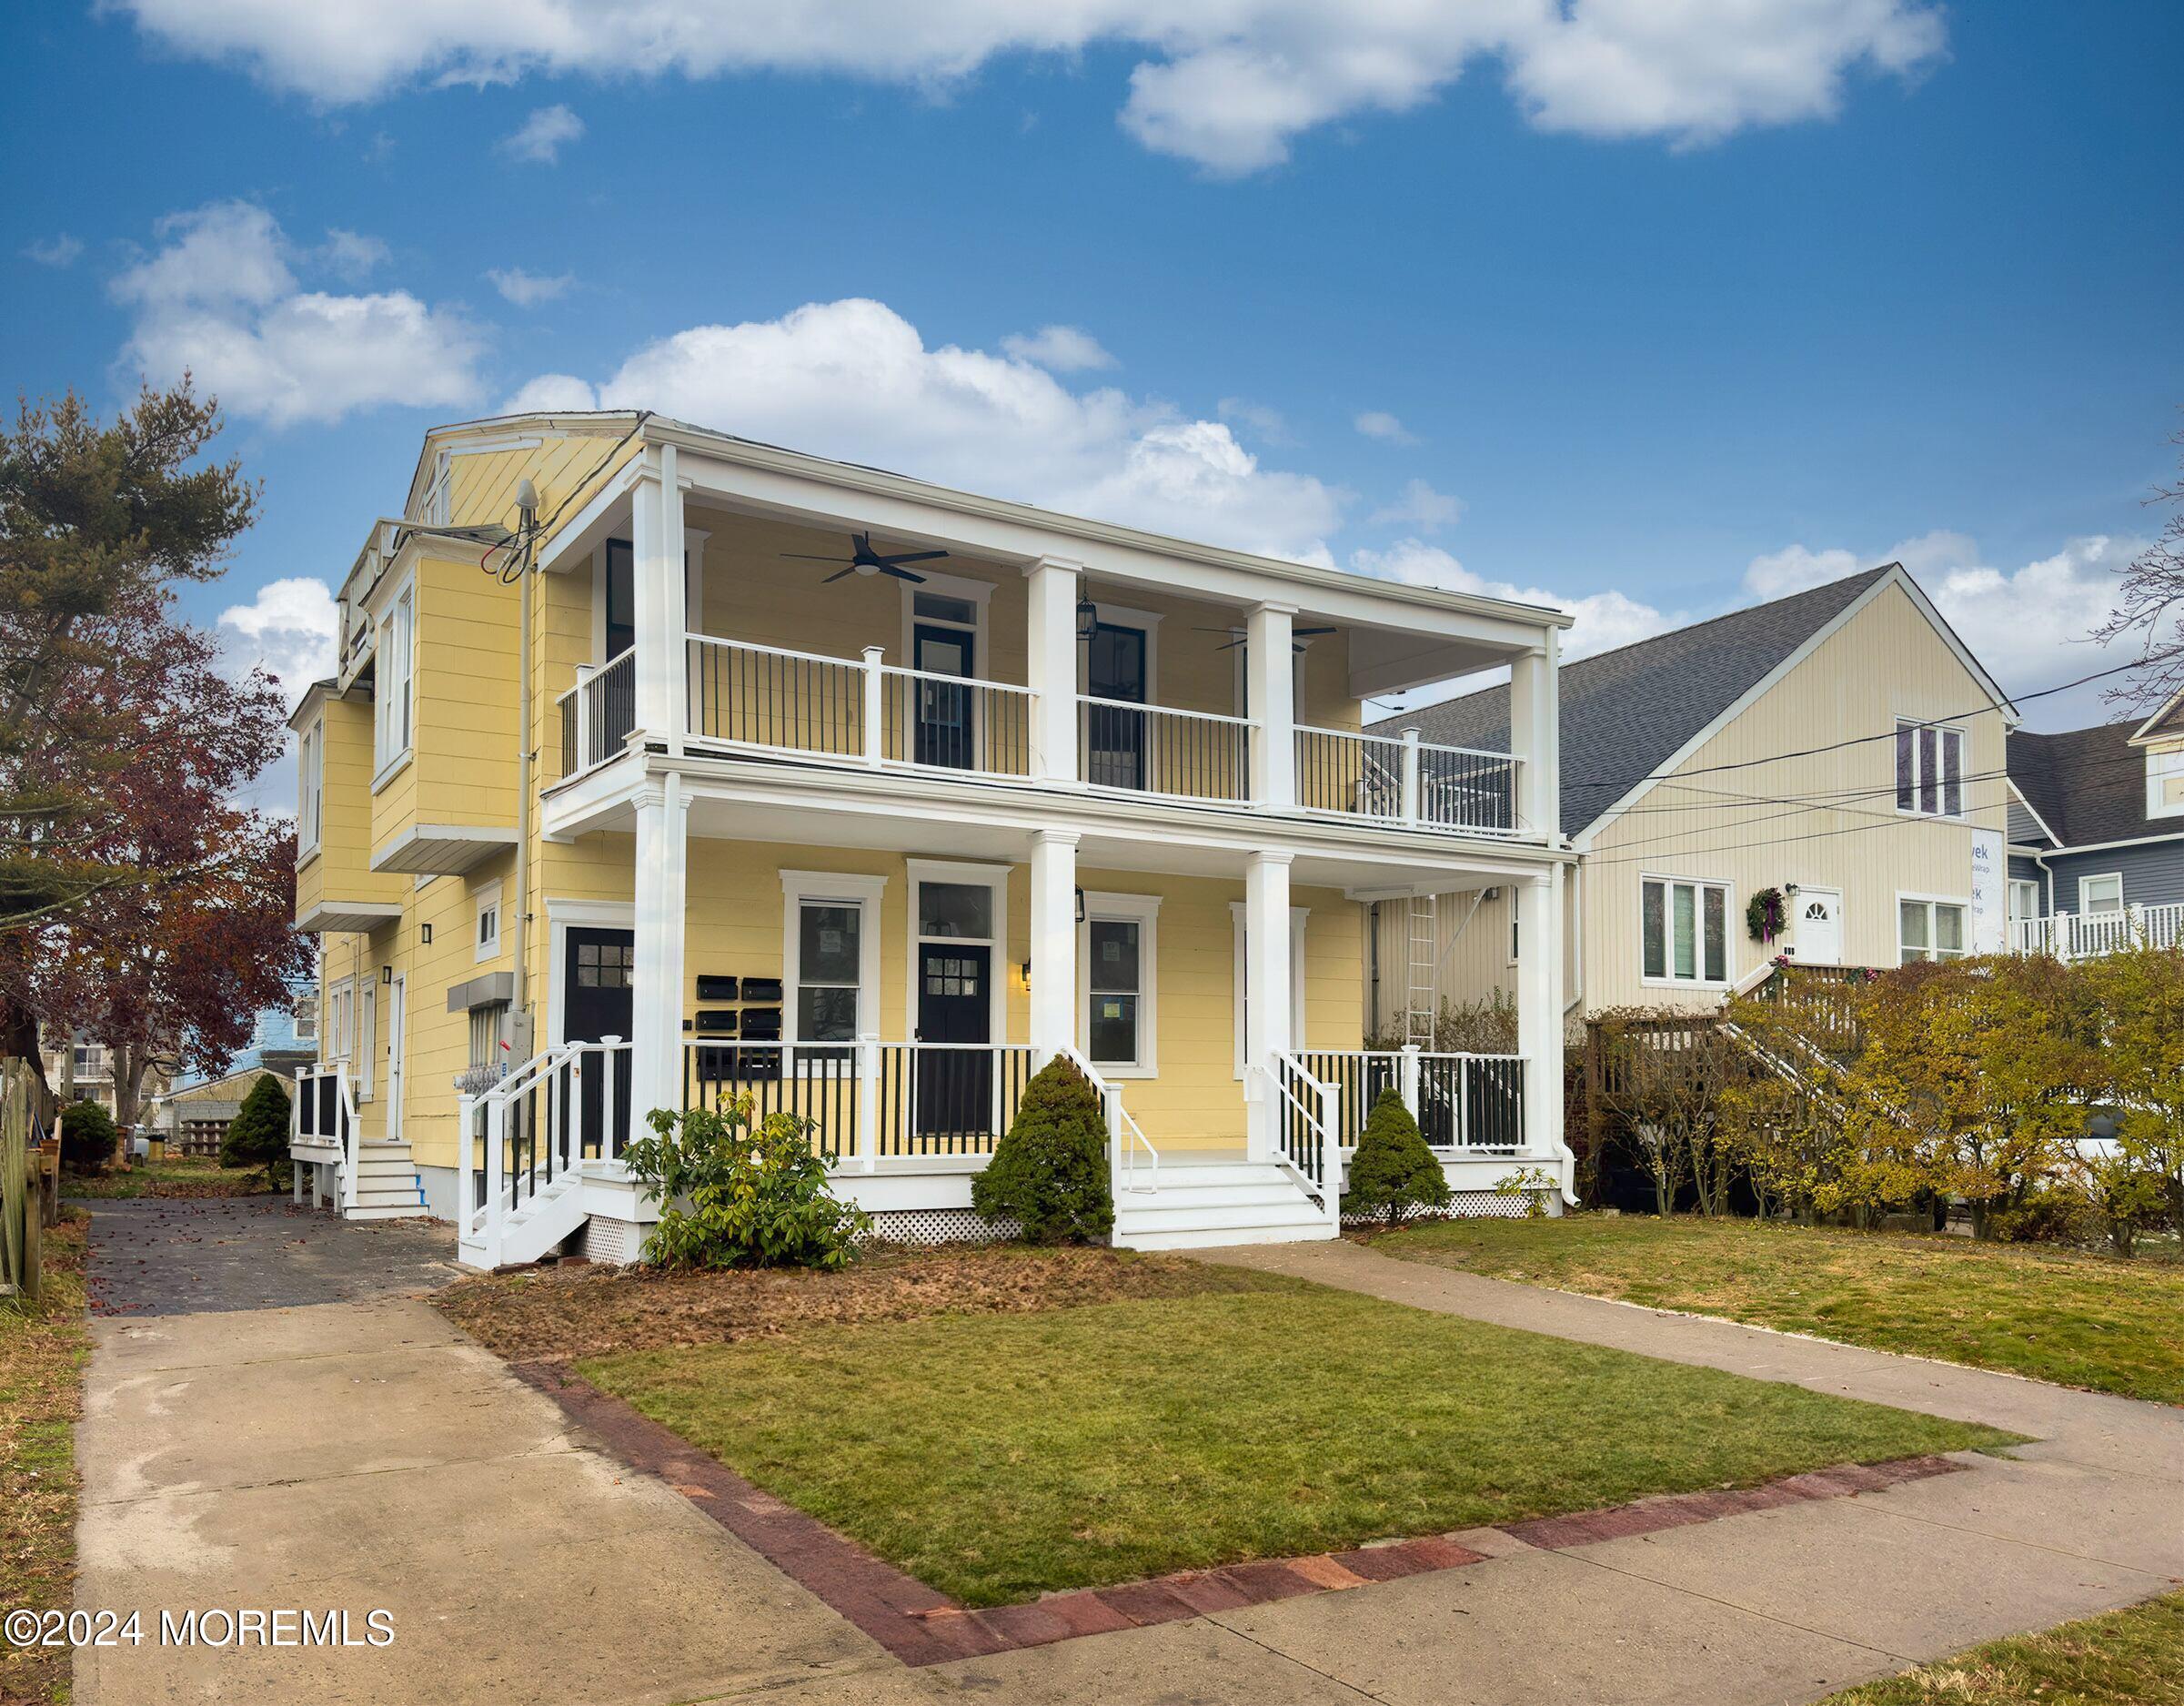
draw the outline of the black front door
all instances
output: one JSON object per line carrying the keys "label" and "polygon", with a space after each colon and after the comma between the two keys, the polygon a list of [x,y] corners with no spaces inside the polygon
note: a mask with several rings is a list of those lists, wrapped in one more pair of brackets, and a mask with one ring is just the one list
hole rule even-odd
{"label": "black front door", "polygon": [[[976,733],[973,716],[973,690],[969,686],[921,679],[916,683],[914,762],[956,768],[974,768]],[[974,675],[974,635],[960,630],[920,624],[914,628],[912,667],[921,673],[968,679]]]}
{"label": "black front door", "polygon": [[[564,973],[563,1041],[597,1041],[610,1035],[629,1039],[633,1033],[633,931],[573,927],[568,931]],[[607,1057],[588,1056],[579,1092],[585,1154],[608,1157],[618,1154],[629,1131],[630,1096],[629,1055],[621,1054]],[[609,1077],[614,1086],[610,1102],[605,1092]]]}
{"label": "black front door", "polygon": [[[1086,707],[1086,781],[1095,784],[1137,789],[1145,786],[1146,718],[1143,713],[1110,703],[1094,703]],[[1087,696],[1093,700],[1143,704],[1147,698],[1146,635],[1142,630],[1099,623],[1087,645]]]}
{"label": "black front door", "polygon": [[[921,1148],[941,1150],[982,1148],[982,1143],[956,1143],[957,1139],[985,1137],[992,1122],[991,1055],[982,1048],[931,1048],[914,1051],[918,1060],[914,1131]],[[987,1044],[991,1039],[991,948],[930,942],[920,946],[920,986],[917,1041],[929,1044]]]}

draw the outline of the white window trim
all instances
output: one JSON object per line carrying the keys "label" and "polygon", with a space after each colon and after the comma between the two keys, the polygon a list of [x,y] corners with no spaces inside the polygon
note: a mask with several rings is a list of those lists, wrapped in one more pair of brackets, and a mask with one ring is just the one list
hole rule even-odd
{"label": "white window trim", "polygon": [[353,1069],[358,1104],[373,1101],[377,1073],[378,1022],[378,981],[375,974],[360,973],[354,981],[356,989],[356,1050]]}
{"label": "white window trim", "polygon": [[[1158,1076],[1157,917],[1162,898],[1155,894],[1087,892],[1084,895],[1085,920],[1077,928],[1077,1035],[1079,1049],[1104,1077],[1112,1079],[1151,1079]],[[1132,1063],[1107,1063],[1092,1060],[1090,1044],[1090,926],[1094,920],[1139,923],[1140,928],[1138,1059]]]}
{"label": "white window trim", "polygon": [[323,838],[325,722],[323,716],[311,721],[298,739],[298,843],[297,861],[299,865],[317,854]]}
{"label": "white window trim", "polygon": [[321,1028],[319,1058],[322,1064],[330,1064],[345,1057],[353,1059],[355,1049],[355,981],[352,977],[330,981],[327,985],[326,1003],[326,1023]]}
{"label": "white window trim", "polygon": [[2164,782],[2170,777],[2184,778],[2184,746],[2171,746],[2165,749],[2149,748],[2146,754],[2147,780],[2146,815],[2149,819],[2184,817],[2184,792],[2175,802],[2166,802],[2161,798]]}
{"label": "white window trim", "polygon": [[2078,901],[2079,914],[2089,916],[2096,911],[2086,901],[2086,889],[2088,884],[2113,881],[2116,886],[2117,902],[2114,907],[2098,909],[2103,915],[2110,912],[2120,914],[2126,910],[2124,877],[2120,870],[2083,874],[2078,880]]}
{"label": "white window trim", "polygon": [[884,875],[866,875],[784,869],[779,872],[784,895],[783,933],[783,1041],[800,1043],[800,1013],[797,994],[800,981],[800,909],[808,903],[856,906],[860,911],[860,959],[855,1035],[871,1035],[877,1029],[882,895],[889,879]]}
{"label": "white window trim", "polygon": [[1505,904],[1508,910],[1508,965],[1514,967],[1519,964],[1521,954],[1521,909],[1516,886],[1512,883],[1504,885]]}
{"label": "white window trim", "polygon": [[[1737,961],[1737,940],[1734,906],[1736,889],[1733,881],[1647,871],[1641,873],[1638,886],[1637,953],[1642,987],[1683,990],[1721,990],[1734,985],[1740,975]],[[1724,890],[1725,976],[1718,980],[1706,978],[1682,979],[1672,975],[1655,977],[1645,974],[1644,920],[1644,887],[1648,882]],[[1703,901],[1697,914],[1696,962],[1703,970],[1705,956]],[[1673,953],[1672,943],[1665,949],[1665,964]]]}
{"label": "white window trim", "polygon": [[[416,575],[413,568],[396,584],[378,611],[370,615],[377,660],[374,695],[374,748],[376,767],[371,787],[376,794],[413,758],[418,729],[417,694],[419,628]],[[405,602],[408,611],[408,630],[404,687],[408,738],[398,752],[386,752],[387,730],[392,709],[387,679],[392,646],[383,642],[382,629],[393,627]]]}
{"label": "white window trim", "polygon": [[[1969,732],[1962,724],[1898,716],[1895,720],[1896,732],[1931,728],[1942,733],[1954,733],[1958,742],[1958,810],[1954,813],[1939,810],[1930,813],[1894,802],[1895,814],[1903,818],[1956,823],[1968,821],[1970,815],[1968,804],[1969,790]],[[1918,797],[1922,777],[1918,771],[1917,742],[1914,741],[1913,800]],[[1891,796],[1896,794],[1895,743],[1892,739],[1889,750]],[[1943,773],[1935,779],[1937,800],[1946,782],[1946,765]]]}
{"label": "white window trim", "polygon": [[[482,964],[499,957],[502,951],[504,921],[500,914],[502,900],[502,883],[496,879],[478,888],[473,893],[474,910],[473,946],[475,962]],[[493,932],[489,943],[480,939],[478,926],[482,924],[488,909],[493,916]]]}
{"label": "white window trim", "polygon": [[[994,1045],[1007,1041],[1007,990],[1011,964],[1008,947],[1008,891],[1010,866],[911,858],[905,860],[908,884],[906,929],[908,946],[904,1016],[905,1034],[915,1034],[920,1006],[920,950],[927,942],[990,947],[989,991],[990,998],[989,1038]],[[996,934],[987,938],[927,937],[921,934],[919,884],[923,881],[987,887]]]}
{"label": "white window trim", "polygon": [[[684,530],[685,550],[685,632],[703,635],[704,552],[710,530],[686,527]],[[607,540],[602,540],[592,549],[591,641],[589,654],[594,670],[613,661],[605,655],[606,636]],[[615,542],[629,542],[616,536]]]}
{"label": "white window trim", "polygon": [[[993,680],[989,646],[989,601],[995,588],[991,582],[921,570],[925,576],[923,583],[898,582],[901,589],[901,632],[899,658],[902,668],[915,668],[914,631],[921,623],[971,632],[973,648],[973,679]],[[974,620],[969,625],[942,618],[916,616],[914,609],[915,596],[922,591],[966,601],[973,605]]]}
{"label": "white window trim", "polygon": [[[1233,1076],[1240,1081],[1243,1079],[1247,1051],[1246,1017],[1247,903],[1242,900],[1229,903],[1232,918],[1233,973]],[[1304,1050],[1305,994],[1304,956],[1309,907],[1291,907],[1291,960],[1292,1049],[1300,1053]]]}
{"label": "white window trim", "polygon": [[1962,937],[1965,946],[1950,954],[1951,959],[1970,957],[1974,951],[1972,931],[1973,917],[1971,898],[1968,895],[1929,893],[1897,891],[1895,911],[1899,965],[1913,963],[1904,958],[1905,944],[1902,939],[1901,911],[1905,902],[1928,906],[1929,940],[1925,951],[1929,963],[1940,963],[1940,953],[1932,939],[1935,934],[1932,908],[1937,906],[1955,906],[1964,914]]}
{"label": "white window trim", "polygon": [[[2014,921],[2040,918],[2041,885],[2037,879],[2011,878],[2008,880],[2008,916]],[[2029,912],[2018,910],[2021,893],[2030,891],[2032,908]]]}

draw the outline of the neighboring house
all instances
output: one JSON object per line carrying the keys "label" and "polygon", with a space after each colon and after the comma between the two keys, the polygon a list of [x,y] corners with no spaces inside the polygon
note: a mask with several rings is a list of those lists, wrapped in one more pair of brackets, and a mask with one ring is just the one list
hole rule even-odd
{"label": "neighboring house", "polygon": [[[1406,1094],[1467,1201],[1507,1212],[1493,1186],[1524,1170],[1569,1186],[1561,1128],[1560,892],[1570,856],[1556,844],[1556,611],[1271,560],[963,493],[636,413],[504,418],[429,432],[402,519],[377,523],[340,588],[339,669],[298,707],[298,927],[321,936],[320,1071],[300,1098],[296,1154],[347,1213],[453,1216],[467,1262],[521,1261],[567,1243],[611,1259],[633,1255],[650,1218],[618,1157],[644,1113],[739,1097],[811,1121],[835,1184],[897,1238],[976,1234],[969,1190],[1032,1070],[1059,1054],[1076,1059],[1102,1097],[1118,1188],[1118,1241],[1141,1247],[1333,1236],[1340,1151],[1382,1084]],[[1479,1061],[1365,1054],[1362,964],[1367,895],[1490,886],[1519,894],[1531,944],[1514,976],[1521,1021],[1514,1049]],[[1498,753],[1419,752],[1360,730],[1367,697],[1513,668],[1520,710]],[[537,504],[536,573],[515,574],[491,548]]]}
{"label": "neighboring house", "polygon": [[2139,940],[2167,946],[2184,943],[2184,692],[2140,722],[2120,722],[2053,734],[2011,733],[2008,743],[2011,944],[2021,952],[2050,951],[2067,958],[2101,954]]}
{"label": "neighboring house", "polygon": [[277,1075],[292,1092],[297,1073],[314,1065],[317,1058],[316,1013],[317,997],[315,987],[302,984],[294,991],[289,1004],[259,1012],[251,1042],[232,1059],[227,1071],[214,1080],[192,1073],[177,1078],[169,1091],[151,1101],[146,1123],[187,1154],[216,1154],[228,1126],[260,1077]]}
{"label": "neighboring house", "polygon": [[[1566,992],[1574,1016],[1630,1005],[1709,1007],[1782,955],[1809,964],[1878,966],[2003,947],[2006,938],[2004,743],[2015,711],[1902,567],[1890,565],[1564,665],[1561,671],[1562,828],[1581,861],[1568,890]],[[1525,944],[1501,891],[1425,903],[1394,896],[1378,908],[1368,969],[1374,1030],[1396,1034],[1441,1004],[1475,1001],[1509,984],[1509,964]],[[1505,737],[1509,690],[1496,688],[1378,722],[1382,735],[1414,727],[1433,742],[1491,749]],[[1756,892],[1781,891],[1787,924],[1776,941],[1755,940],[1746,922]]]}
{"label": "neighboring house", "polygon": [[[70,1102],[96,1102],[111,1115],[118,1113],[118,1101],[113,1054],[106,1045],[90,1041],[79,1032],[68,1044],[42,1046],[42,1062],[46,1082],[63,1105]],[[167,1076],[156,1063],[146,1068],[138,1105],[147,1108],[166,1085]]]}

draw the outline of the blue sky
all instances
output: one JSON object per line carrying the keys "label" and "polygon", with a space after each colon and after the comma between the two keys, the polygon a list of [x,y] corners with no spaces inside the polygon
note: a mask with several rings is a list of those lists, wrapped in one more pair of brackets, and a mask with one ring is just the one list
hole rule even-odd
{"label": "blue sky", "polygon": [[[1925,5],[1922,0],[1474,1],[1444,8],[1234,0],[1221,7],[1086,0],[1072,35],[1034,7],[965,0],[941,24],[861,0],[808,0],[760,24],[660,0],[643,35],[613,1],[536,0],[512,40],[504,6],[120,0],[15,15],[5,144],[15,165],[0,338],[15,386],[33,396],[74,385],[105,406],[187,361],[231,406],[230,444],[267,484],[266,519],[193,613],[297,677],[318,662],[326,613],[308,580],[337,581],[372,516],[398,506],[423,428],[528,399],[646,403],[716,426],[993,491],[1381,573],[1550,597],[1579,610],[1578,647],[1596,646],[1902,555],[2008,689],[2026,692],[2101,666],[2080,635],[2155,517],[2140,500],[2173,465],[2184,365],[2175,66],[2184,63],[2184,7],[2163,4]],[[2027,707],[2033,726],[2068,726],[2106,714],[2085,691]]]}

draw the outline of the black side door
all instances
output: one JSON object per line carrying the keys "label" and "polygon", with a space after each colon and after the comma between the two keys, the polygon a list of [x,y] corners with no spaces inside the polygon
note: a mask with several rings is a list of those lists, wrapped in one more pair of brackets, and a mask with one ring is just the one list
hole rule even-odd
{"label": "black side door", "polygon": [[[973,689],[943,681],[921,680],[916,682],[914,746],[914,762],[921,764],[968,769],[975,767],[976,732],[973,715]],[[922,674],[970,678],[974,676],[974,635],[961,630],[920,623],[914,629],[912,667]]]}
{"label": "black side door", "polygon": [[[631,1037],[633,1030],[633,931],[575,927],[567,931],[563,991],[563,1041],[597,1041],[607,1036]],[[607,1058],[589,1057],[579,1089],[585,1154],[593,1157],[617,1155],[629,1133],[630,1102],[629,1056],[623,1053]],[[609,1079],[612,1080],[611,1100],[607,1094]]]}
{"label": "black side door", "polygon": [[[973,1151],[983,1148],[992,1121],[991,1055],[981,1048],[918,1049],[913,1147],[924,1152]],[[985,1044],[991,1041],[991,947],[930,943],[921,945],[917,1041],[931,1044]]]}
{"label": "black side door", "polygon": [[[1095,784],[1136,789],[1145,787],[1146,719],[1143,713],[1114,704],[1093,703],[1086,708],[1086,781]],[[1147,698],[1147,647],[1144,631],[1099,622],[1087,644],[1087,697],[1096,701],[1116,701],[1142,705]]]}

